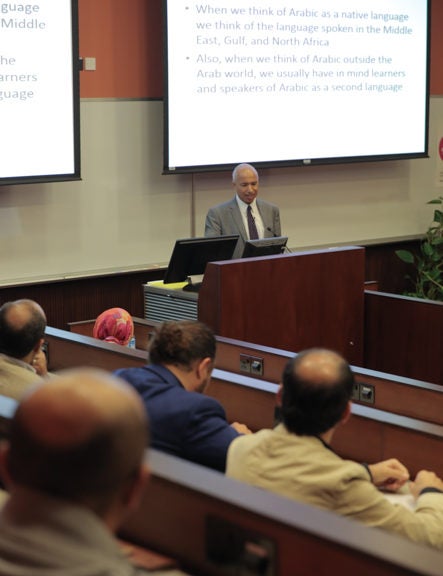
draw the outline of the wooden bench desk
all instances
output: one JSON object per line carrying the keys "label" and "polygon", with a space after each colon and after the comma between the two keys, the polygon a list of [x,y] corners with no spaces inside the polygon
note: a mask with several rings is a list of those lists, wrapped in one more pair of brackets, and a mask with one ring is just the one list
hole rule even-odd
{"label": "wooden bench desk", "polygon": [[[443,450],[443,428],[420,419],[415,419],[370,407],[354,405],[352,417],[346,426],[341,427],[336,435],[333,445],[342,456],[364,461],[373,462],[396,456],[405,463],[414,475],[420,468],[430,468],[443,477],[443,461],[440,456]],[[225,408],[228,421],[238,421],[244,423],[253,430],[273,427],[278,385],[274,383],[216,369],[205,393],[218,399]],[[99,341],[92,338],[55,329],[48,328],[46,337],[49,343],[50,366],[52,370],[82,365],[96,366],[108,370],[113,370],[121,367],[142,366],[146,361],[146,352],[127,348]]]}
{"label": "wooden bench desk", "polygon": [[[415,544],[395,535],[367,527],[327,511],[293,501],[225,477],[220,473],[150,449],[146,455],[151,472],[151,476],[139,507],[126,522],[118,534],[126,540],[174,558],[182,568],[191,573],[209,576],[222,576],[228,574],[261,574],[265,576],[330,576],[331,570],[344,576],[410,576],[414,575],[440,576],[443,554],[426,546]],[[16,405],[14,400],[0,396],[0,420],[3,436],[8,436],[8,426]],[[257,567],[255,572],[245,572],[246,559]]]}
{"label": "wooden bench desk", "polygon": [[[354,366],[352,368],[358,382],[372,386],[374,391],[371,407],[443,425],[443,386]],[[226,371],[245,375],[240,369],[240,354],[261,359],[263,363],[263,375],[247,374],[258,380],[269,382],[279,383],[283,369],[289,359],[294,356],[293,352],[217,336],[216,367]],[[134,318],[134,323],[137,346],[146,350],[149,334],[158,323],[139,318]],[[70,331],[81,334],[92,335],[93,319],[84,322],[70,323]],[[365,405],[369,405],[355,398],[353,402]]]}

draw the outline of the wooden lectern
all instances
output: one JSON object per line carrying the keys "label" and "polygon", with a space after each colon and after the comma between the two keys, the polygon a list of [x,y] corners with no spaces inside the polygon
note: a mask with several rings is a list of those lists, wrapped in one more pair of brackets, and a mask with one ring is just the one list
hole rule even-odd
{"label": "wooden lectern", "polygon": [[214,262],[207,265],[198,300],[198,319],[211,326],[217,335],[296,352],[315,346],[328,347],[341,353],[353,365],[363,365],[363,338],[365,255],[363,247],[342,247],[255,258]]}

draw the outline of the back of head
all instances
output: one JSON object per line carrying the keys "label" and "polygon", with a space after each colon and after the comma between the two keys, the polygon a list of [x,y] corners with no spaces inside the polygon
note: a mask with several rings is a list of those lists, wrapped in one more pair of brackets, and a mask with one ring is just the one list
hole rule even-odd
{"label": "back of head", "polygon": [[36,302],[26,299],[11,302],[7,302],[0,307],[0,352],[9,356],[20,359],[28,355],[37,345],[44,336],[46,325],[46,318],[43,310]]}
{"label": "back of head", "polygon": [[137,394],[121,380],[99,370],[78,369],[67,371],[48,380],[31,390],[21,402],[11,423],[9,451],[7,457],[7,469],[13,485],[23,486],[41,491],[55,497],[87,505],[101,516],[105,513],[119,490],[135,476],[139,471],[147,441],[147,425],[145,412]]}
{"label": "back of head", "polygon": [[116,307],[106,310],[97,317],[93,330],[93,337],[106,341],[116,343],[125,346],[128,344],[132,337],[134,332],[134,327],[132,317],[125,309]]}
{"label": "back of head", "polygon": [[173,365],[189,371],[195,360],[207,358],[215,359],[216,345],[215,337],[211,329],[201,322],[184,320],[182,321],[169,321],[162,324],[155,331],[149,345],[149,361],[155,364]]}
{"label": "back of head", "polygon": [[354,377],[348,363],[337,353],[324,349],[311,349],[302,352],[288,362],[283,374],[282,409],[282,415],[283,421],[289,431],[299,435],[320,435],[333,428],[341,419],[351,398],[354,381]]}

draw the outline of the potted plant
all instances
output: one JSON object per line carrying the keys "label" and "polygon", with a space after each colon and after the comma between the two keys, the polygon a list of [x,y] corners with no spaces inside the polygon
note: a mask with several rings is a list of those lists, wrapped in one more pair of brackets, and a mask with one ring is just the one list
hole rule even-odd
{"label": "potted plant", "polygon": [[[415,277],[411,279],[414,285],[414,290],[406,295],[420,298],[443,301],[443,211],[435,208],[433,220],[426,233],[425,237],[421,243],[418,253],[414,253],[406,250],[397,250],[396,254],[402,261],[415,266]],[[443,205],[443,196],[440,196],[426,203]]]}

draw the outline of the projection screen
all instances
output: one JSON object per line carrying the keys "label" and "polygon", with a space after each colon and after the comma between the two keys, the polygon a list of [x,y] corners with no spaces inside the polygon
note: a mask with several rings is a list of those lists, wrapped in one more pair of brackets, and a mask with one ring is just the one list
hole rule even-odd
{"label": "projection screen", "polygon": [[320,163],[423,157],[427,155],[429,31],[429,0],[308,0],[275,0],[269,3],[258,0],[219,0],[212,2],[164,0],[165,20],[165,99],[164,172],[179,172],[224,169],[240,162],[250,162],[260,165],[306,165]]}

